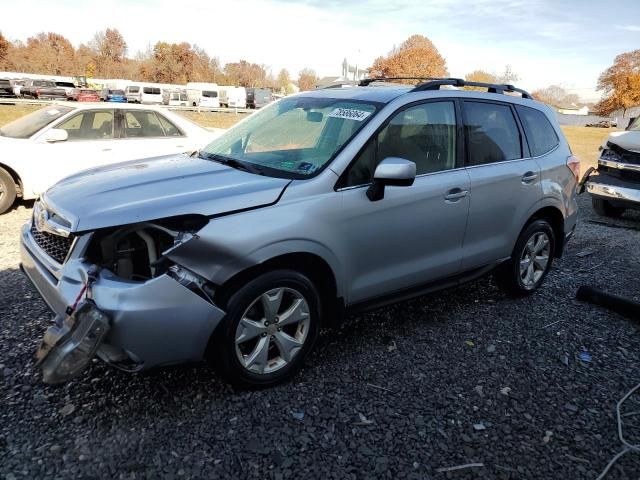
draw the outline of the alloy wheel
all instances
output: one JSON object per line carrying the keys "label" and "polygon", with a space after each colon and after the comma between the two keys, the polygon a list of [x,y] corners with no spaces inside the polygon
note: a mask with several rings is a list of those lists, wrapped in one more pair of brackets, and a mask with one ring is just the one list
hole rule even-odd
{"label": "alloy wheel", "polygon": [[521,282],[526,289],[534,289],[544,274],[550,261],[551,247],[551,242],[546,232],[535,232],[527,242],[521,256],[519,269]]}
{"label": "alloy wheel", "polygon": [[240,320],[236,330],[235,341],[236,355],[242,366],[251,372],[259,374],[267,374],[275,372],[290,363],[295,356],[300,352],[307,338],[310,324],[309,306],[304,296],[295,289],[282,287],[267,291],[254,300],[245,311]]}

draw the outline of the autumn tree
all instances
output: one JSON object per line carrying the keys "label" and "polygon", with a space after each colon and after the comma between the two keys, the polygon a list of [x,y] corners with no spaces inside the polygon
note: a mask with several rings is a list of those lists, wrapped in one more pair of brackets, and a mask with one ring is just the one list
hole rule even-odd
{"label": "autumn tree", "polygon": [[192,70],[188,80],[196,82],[206,82],[217,83],[222,73],[219,60],[216,58],[209,57],[205,50],[195,44],[192,48],[193,52],[193,57]]}
{"label": "autumn tree", "polygon": [[189,81],[193,67],[193,63],[195,55],[190,44],[183,42],[179,44],[163,42],[158,42],[154,45],[152,56],[148,65],[144,70],[145,80],[161,83],[185,83]]}
{"label": "autumn tree", "polygon": [[76,69],[75,50],[72,44],[63,36],[59,34],[51,32],[46,33],[42,32],[33,37],[28,38],[26,44],[17,41],[12,50],[11,60],[16,70],[23,72],[57,75],[74,75]]}
{"label": "autumn tree", "polygon": [[127,49],[127,45],[123,37],[117,29],[111,29],[109,28],[104,31],[97,32],[89,43],[89,47],[93,54],[93,58],[92,62],[95,66],[96,74],[101,77],[111,78],[124,76],[128,59],[126,57]]}
{"label": "autumn tree", "polygon": [[578,105],[580,100],[578,95],[570,93],[562,87],[557,85],[552,85],[545,88],[537,90],[532,92],[532,96],[537,100],[557,108],[562,108],[564,107]]}
{"label": "autumn tree", "polygon": [[[495,75],[483,70],[479,69],[471,72],[465,75],[465,80],[470,82],[489,83],[497,83],[497,79]],[[487,90],[481,87],[473,87],[465,87],[465,89],[472,90]]]}
{"label": "autumn tree", "polygon": [[291,80],[289,72],[285,69],[281,69],[278,75],[277,80],[277,85],[280,90],[285,93],[288,93],[289,86],[291,82]]}
{"label": "autumn tree", "polygon": [[624,53],[616,57],[613,65],[603,72],[599,78],[598,85],[598,89],[604,92],[602,100],[595,105],[594,110],[601,115],[609,115],[616,110],[622,109],[624,115],[627,109],[640,104],[640,49]]}
{"label": "autumn tree", "polygon": [[301,91],[313,90],[318,82],[318,77],[316,73],[313,69],[308,68],[304,68],[303,70],[299,72],[298,85]]}
{"label": "autumn tree", "polygon": [[226,77],[226,81],[231,84],[246,87],[261,87],[265,85],[267,73],[264,67],[254,63],[250,63],[245,60],[241,60],[238,62],[230,63],[226,65],[224,70]]}
{"label": "autumn tree", "polygon": [[497,79],[495,75],[486,71],[479,69],[480,70],[475,70],[465,75],[465,80],[474,82],[489,83],[496,83]]}
{"label": "autumn tree", "polygon": [[11,63],[9,59],[11,44],[0,32],[0,69],[7,69],[11,68]]}
{"label": "autumn tree", "polygon": [[[412,35],[399,46],[390,51],[387,56],[377,58],[369,70],[369,74],[373,77],[442,77],[447,76],[446,62],[432,42],[427,38],[421,35]],[[407,83],[416,83],[411,81],[407,81]]]}

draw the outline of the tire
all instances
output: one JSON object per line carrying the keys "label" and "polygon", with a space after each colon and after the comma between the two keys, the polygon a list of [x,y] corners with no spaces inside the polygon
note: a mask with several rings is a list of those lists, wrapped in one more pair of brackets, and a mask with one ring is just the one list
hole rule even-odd
{"label": "tire", "polygon": [[592,204],[593,208],[598,215],[609,217],[619,217],[627,210],[623,207],[618,207],[614,206],[608,201],[600,198],[592,197]]}
{"label": "tire", "polygon": [[[510,295],[515,296],[523,296],[531,294],[537,290],[543,282],[551,267],[556,249],[556,240],[554,232],[550,224],[545,220],[535,220],[527,225],[523,230],[517,240],[510,259],[499,266],[494,275],[496,282],[500,288]],[[531,261],[531,254],[535,254],[537,260]],[[521,270],[522,266],[526,269]]]}
{"label": "tire", "polygon": [[14,180],[10,174],[4,169],[0,168],[0,214],[4,213],[10,209],[14,203],[16,199],[16,189]]}
{"label": "tire", "polygon": [[315,286],[306,276],[291,270],[276,270],[259,276],[234,292],[225,303],[227,313],[211,339],[209,350],[214,369],[226,381],[242,388],[262,388],[275,385],[293,376],[302,366],[305,358],[312,349],[319,331],[321,318],[321,307],[320,296]]}

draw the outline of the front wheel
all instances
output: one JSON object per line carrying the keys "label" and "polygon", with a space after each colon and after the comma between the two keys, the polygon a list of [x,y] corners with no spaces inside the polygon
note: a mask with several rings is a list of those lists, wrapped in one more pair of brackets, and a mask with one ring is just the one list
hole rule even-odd
{"label": "front wheel", "polygon": [[15,201],[16,199],[16,186],[14,180],[10,174],[4,169],[0,168],[0,214],[2,214],[9,210]]}
{"label": "front wheel", "polygon": [[214,368],[227,381],[241,387],[266,387],[274,385],[292,376],[302,367],[304,359],[312,349],[318,334],[321,315],[320,295],[314,285],[306,276],[292,270],[278,270],[261,275],[236,291],[226,303],[227,314],[212,339],[210,350]]}
{"label": "front wheel", "polygon": [[556,239],[551,225],[545,220],[535,220],[525,227],[518,238],[510,259],[499,266],[494,276],[498,286],[508,293],[515,296],[529,295],[539,288],[551,268],[556,246]]}

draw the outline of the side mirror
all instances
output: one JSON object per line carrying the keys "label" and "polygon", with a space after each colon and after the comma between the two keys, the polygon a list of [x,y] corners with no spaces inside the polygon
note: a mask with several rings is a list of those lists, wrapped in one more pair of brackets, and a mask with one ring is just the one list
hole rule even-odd
{"label": "side mirror", "polygon": [[68,140],[68,132],[63,129],[50,129],[46,134],[44,140],[49,143],[63,142]]}
{"label": "side mirror", "polygon": [[627,126],[625,130],[630,130],[630,129],[635,122],[638,117],[631,117]]}
{"label": "side mirror", "polygon": [[414,162],[404,159],[396,157],[387,157],[377,167],[374,173],[374,177],[373,182],[368,189],[366,193],[370,201],[377,201],[384,198],[384,194],[385,186],[411,186],[415,180],[416,172],[416,166]]}

